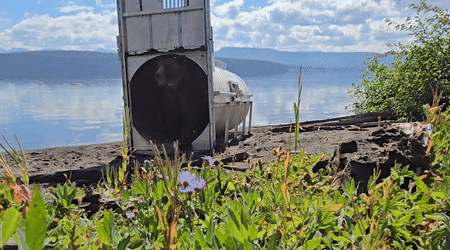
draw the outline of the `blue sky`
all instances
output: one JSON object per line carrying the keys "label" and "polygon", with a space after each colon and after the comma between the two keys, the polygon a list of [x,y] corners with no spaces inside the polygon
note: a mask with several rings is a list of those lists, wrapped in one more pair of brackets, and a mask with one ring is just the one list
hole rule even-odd
{"label": "blue sky", "polygon": [[[371,52],[383,52],[389,49],[385,43],[408,42],[412,39],[405,34],[400,34],[393,28],[386,25],[383,19],[388,18],[395,22],[400,22],[415,14],[408,6],[412,3],[418,3],[419,0],[249,0],[210,0],[214,35],[214,45],[216,51],[223,47],[248,47],[269,48],[286,51]],[[115,0],[27,0],[23,1],[11,0],[0,0],[0,51],[5,52],[18,49],[37,50],[79,50],[116,51],[117,17]],[[428,2],[445,10],[450,8],[450,0],[435,0]]]}

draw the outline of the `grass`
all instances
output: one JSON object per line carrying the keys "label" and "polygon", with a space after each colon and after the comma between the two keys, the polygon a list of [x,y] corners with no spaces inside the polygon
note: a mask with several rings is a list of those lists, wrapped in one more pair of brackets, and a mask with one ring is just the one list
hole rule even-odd
{"label": "grass", "polygon": [[[118,169],[110,168],[105,183],[100,183],[97,192],[115,200],[115,209],[100,208],[98,212],[89,217],[82,202],[85,193],[70,182],[51,190],[52,199],[44,202],[38,186],[29,187],[26,176],[22,175],[20,182],[14,177],[3,157],[0,162],[5,170],[0,186],[0,244],[1,248],[11,236],[21,249],[87,249],[450,249],[450,187],[448,142],[450,138],[450,111],[443,112],[429,107],[431,120],[436,127],[430,151],[435,168],[421,176],[417,176],[405,167],[398,165],[392,166],[390,177],[381,180],[374,174],[367,184],[367,192],[359,193],[357,184],[353,181],[338,185],[325,169],[315,173],[311,169],[325,154],[307,155],[301,149],[294,154],[281,148],[274,151],[278,160],[268,165],[259,162],[245,173],[224,171],[222,164],[212,167],[203,165],[202,170],[180,169],[186,159],[179,155],[172,161],[164,154],[137,166],[133,174],[127,169],[129,152],[125,142],[123,147],[124,163]],[[22,150],[16,152],[11,146],[7,151],[26,174],[26,161]],[[400,188],[407,178],[413,179],[405,190]],[[128,138],[125,132],[124,141]]]}

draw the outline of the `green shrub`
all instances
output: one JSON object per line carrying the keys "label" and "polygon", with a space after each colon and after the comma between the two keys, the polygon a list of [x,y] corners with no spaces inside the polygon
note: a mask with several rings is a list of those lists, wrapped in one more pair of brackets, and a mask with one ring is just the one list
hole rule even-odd
{"label": "green shrub", "polygon": [[[353,84],[353,88],[350,92],[353,110],[357,113],[374,112],[391,112],[404,119],[416,119],[421,120],[423,116],[422,106],[427,103],[431,105],[433,98],[433,89],[438,85],[439,91],[443,92],[441,102],[448,105],[450,100],[450,11],[443,11],[438,7],[433,7],[422,0],[418,5],[413,4],[410,6],[418,12],[414,18],[408,17],[405,23],[394,25],[397,31],[406,31],[415,38],[412,43],[406,45],[399,43],[390,46],[393,50],[373,57],[365,63],[367,67],[361,77],[361,84]],[[389,55],[394,55],[394,63],[381,63],[381,59]],[[387,19],[388,26],[393,24]],[[421,19],[424,15],[426,18]]]}
{"label": "green shrub", "polygon": [[445,110],[447,111],[441,113],[438,121],[434,125],[434,132],[432,136],[431,135],[431,140],[433,148],[431,156],[432,162],[431,164],[434,166],[437,173],[448,175],[450,172],[450,109]]}

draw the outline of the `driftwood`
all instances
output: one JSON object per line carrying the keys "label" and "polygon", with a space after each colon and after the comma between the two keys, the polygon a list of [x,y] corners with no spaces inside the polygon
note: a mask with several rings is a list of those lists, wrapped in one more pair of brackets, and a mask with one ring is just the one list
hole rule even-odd
{"label": "driftwood", "polygon": [[[364,114],[354,115],[349,116],[320,120],[308,121],[300,123],[300,128],[299,132],[304,132],[316,130],[330,130],[351,128],[352,129],[357,129],[369,127],[374,127],[380,125],[385,125],[394,123],[398,122],[396,116],[389,113],[368,113]],[[278,125],[271,129],[272,132],[288,132],[295,128],[295,123],[288,124]]]}

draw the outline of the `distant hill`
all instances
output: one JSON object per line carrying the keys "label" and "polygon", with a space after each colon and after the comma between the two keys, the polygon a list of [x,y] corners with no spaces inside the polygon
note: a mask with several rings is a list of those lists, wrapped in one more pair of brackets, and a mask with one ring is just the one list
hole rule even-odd
{"label": "distant hill", "polygon": [[[116,79],[121,78],[121,69],[120,62],[116,53],[111,53],[84,51],[31,51],[28,52],[0,53],[0,79],[27,79],[31,80],[50,79]],[[299,65],[306,67],[333,68],[354,67],[363,67],[366,59],[374,53],[338,53],[316,52],[285,52],[268,49],[246,48],[223,48],[215,53],[215,58],[227,64],[227,70],[233,72],[242,77],[272,76],[282,74],[288,72],[288,70],[297,69]]]}
{"label": "distant hill", "polygon": [[258,60],[235,59],[215,57],[215,59],[219,60],[222,62],[227,64],[227,70],[232,72],[242,77],[249,77],[268,76],[279,75],[288,72],[289,67],[283,64],[276,63]]}
{"label": "distant hill", "polygon": [[[121,69],[120,62],[116,53],[110,53],[83,51],[31,51],[28,52],[0,53],[0,79],[26,79],[30,80],[53,79],[112,79],[121,78]],[[225,58],[216,58],[227,64],[227,70],[237,74],[242,77],[267,76],[285,73],[289,69],[286,65],[256,60],[231,59]]]}
{"label": "distant hill", "polygon": [[121,78],[121,66],[116,53],[108,53],[84,51],[29,51],[31,52],[0,53],[0,79],[94,79]]}
{"label": "distant hill", "polygon": [[273,49],[253,48],[241,48],[225,47],[214,53],[219,58],[261,60],[288,65],[297,66],[301,65],[305,67],[337,68],[346,67],[355,67],[364,66],[364,62],[370,57],[376,55],[376,53],[354,52],[344,52],[340,53],[328,52],[314,52],[310,51],[294,52],[278,51]]}

